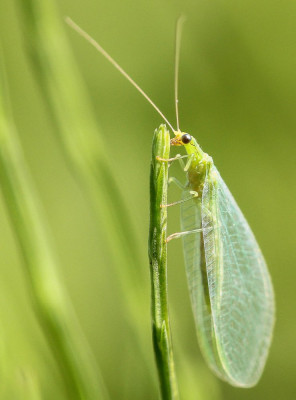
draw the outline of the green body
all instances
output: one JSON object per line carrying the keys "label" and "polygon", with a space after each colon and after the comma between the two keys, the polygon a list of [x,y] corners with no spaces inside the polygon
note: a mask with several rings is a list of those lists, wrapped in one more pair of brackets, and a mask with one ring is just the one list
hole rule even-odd
{"label": "green body", "polygon": [[[274,295],[271,281],[263,255],[247,222],[215,166],[211,157],[202,152],[194,137],[190,142],[184,146],[192,161],[188,165],[186,188],[183,193],[183,199],[190,197],[190,191],[195,191],[199,196],[181,204],[181,227],[184,232],[196,231],[192,234],[183,236],[184,257],[191,300],[199,342],[204,356],[211,369],[221,378],[234,386],[251,387],[257,383],[263,371],[271,342],[274,323]],[[176,133],[175,143],[180,144],[182,134]]]}
{"label": "green body", "polygon": [[205,153],[201,149],[196,140],[192,136],[192,139],[190,143],[184,146],[186,150],[188,155],[192,157],[190,165],[187,174],[188,183],[188,187],[192,190],[198,193],[198,196],[201,197],[207,168],[212,164],[212,159]]}

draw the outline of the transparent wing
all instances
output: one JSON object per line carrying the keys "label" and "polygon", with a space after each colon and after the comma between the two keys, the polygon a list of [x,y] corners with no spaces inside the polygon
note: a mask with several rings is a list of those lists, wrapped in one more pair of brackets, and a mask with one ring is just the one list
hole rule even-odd
{"label": "transparent wing", "polygon": [[272,284],[266,264],[255,238],[248,224],[230,192],[216,168],[212,164],[206,175],[202,198],[201,213],[206,266],[214,333],[218,354],[228,382],[234,385],[247,387],[255,385],[262,374],[271,341],[274,322],[274,298]]}
{"label": "transparent wing", "polygon": [[[185,264],[190,297],[194,317],[196,326],[198,341],[203,355],[211,369],[221,378],[226,379],[224,371],[220,362],[215,340],[214,337],[214,330],[211,309],[207,279],[203,241],[203,237],[201,233],[194,233],[189,235],[183,236],[183,244]],[[201,228],[201,199],[192,199],[181,204],[181,227],[182,231],[189,231]],[[190,196],[189,189],[183,192],[182,198],[187,200]]]}

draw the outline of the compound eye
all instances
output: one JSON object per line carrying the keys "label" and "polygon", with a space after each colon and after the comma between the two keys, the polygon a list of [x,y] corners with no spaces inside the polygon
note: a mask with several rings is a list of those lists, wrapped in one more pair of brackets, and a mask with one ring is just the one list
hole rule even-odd
{"label": "compound eye", "polygon": [[187,134],[182,135],[181,139],[183,143],[183,144],[187,144],[190,143],[190,142],[192,138],[190,134],[186,133]]}

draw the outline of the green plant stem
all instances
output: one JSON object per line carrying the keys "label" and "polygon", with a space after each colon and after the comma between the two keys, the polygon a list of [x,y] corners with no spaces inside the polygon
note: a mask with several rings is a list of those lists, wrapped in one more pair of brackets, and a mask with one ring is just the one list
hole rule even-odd
{"label": "green plant stem", "polygon": [[1,75],[0,80],[0,181],[4,197],[24,262],[26,275],[34,308],[46,338],[59,367],[69,399],[74,400],[85,400],[104,399],[108,398],[105,391],[98,369],[79,326],[69,300],[60,282],[56,272],[58,264],[52,250],[51,240],[40,203],[28,170],[7,105],[7,98],[4,94],[4,83]]}
{"label": "green plant stem", "polygon": [[157,156],[165,159],[169,159],[170,145],[170,137],[165,125],[161,125],[154,133],[152,148],[152,154],[150,178],[150,220],[149,243],[149,257],[151,276],[152,318],[153,343],[160,383],[161,393],[163,400],[176,400],[179,398],[173,357],[173,353],[170,329],[168,307],[167,278],[167,245],[166,240],[167,218],[167,208],[160,205],[167,204],[168,168],[168,162],[156,160]]}

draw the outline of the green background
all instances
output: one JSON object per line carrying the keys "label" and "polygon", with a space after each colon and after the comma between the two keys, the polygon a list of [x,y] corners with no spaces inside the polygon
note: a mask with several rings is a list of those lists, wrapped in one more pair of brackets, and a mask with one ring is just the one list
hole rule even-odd
{"label": "green background", "polygon": [[[175,20],[182,13],[188,16],[182,41],[180,73],[180,113],[181,129],[194,135],[205,151],[211,155],[254,231],[265,256],[272,276],[276,295],[277,315],[274,338],[264,373],[258,385],[251,389],[237,389],[221,382],[211,374],[201,357],[197,344],[186,285],[181,243],[175,241],[168,244],[169,295],[177,372],[182,399],[278,399],[291,400],[296,398],[296,306],[295,230],[296,60],[296,4],[293,0],[197,1],[144,1],[60,0],[58,4],[61,19],[67,14],[95,37],[150,96],[174,126],[173,72]],[[70,295],[82,326],[99,364],[112,399],[157,399],[157,385],[151,340],[150,317],[150,290],[147,245],[149,213],[149,170],[152,134],[162,121],[152,108],[121,75],[84,41],[65,26],[78,65],[89,94],[110,164],[131,216],[137,240],[134,245],[141,259],[138,272],[146,302],[139,317],[143,321],[141,334],[149,360],[148,369],[143,362],[126,319],[126,301],[138,302],[133,296],[133,287],[123,286],[113,265],[117,251],[94,211],[91,202],[69,167],[54,132],[55,128],[26,52],[17,1],[0,0],[0,29],[2,53],[7,75],[13,114],[27,161],[45,210],[61,266],[60,276]],[[31,308],[30,298],[15,237],[2,199],[0,205],[0,393],[3,399],[24,399],[24,388],[37,385],[43,399],[65,399],[60,376]],[[169,233],[179,231],[178,208],[169,209]],[[185,179],[175,164],[169,171],[180,179]],[[172,201],[179,199],[179,191],[173,187],[169,194]]]}

